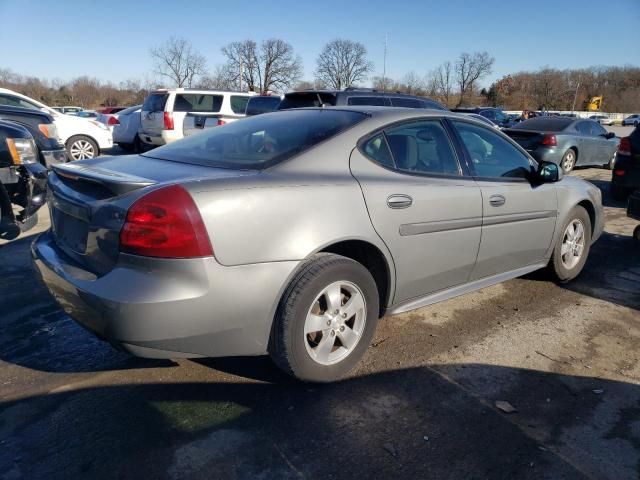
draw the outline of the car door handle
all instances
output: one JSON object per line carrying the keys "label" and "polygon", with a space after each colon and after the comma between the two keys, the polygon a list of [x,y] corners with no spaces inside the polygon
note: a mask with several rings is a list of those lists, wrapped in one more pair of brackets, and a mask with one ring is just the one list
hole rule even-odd
{"label": "car door handle", "polygon": [[406,208],[412,205],[412,199],[409,195],[397,194],[396,195],[392,195],[388,197],[387,201],[387,205],[393,209],[397,209]]}
{"label": "car door handle", "polygon": [[495,207],[501,206],[505,204],[506,200],[504,196],[502,195],[492,195],[489,200],[490,204]]}

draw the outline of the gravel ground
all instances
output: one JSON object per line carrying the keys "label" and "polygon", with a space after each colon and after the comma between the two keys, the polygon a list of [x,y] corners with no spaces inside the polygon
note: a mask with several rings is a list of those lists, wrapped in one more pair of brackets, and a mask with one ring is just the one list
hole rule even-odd
{"label": "gravel ground", "polygon": [[[0,432],[0,479],[41,478],[221,478],[228,479],[427,478],[476,479],[550,478],[636,479],[640,474],[640,246],[630,238],[635,222],[625,217],[624,206],[608,197],[609,171],[584,168],[574,173],[603,188],[607,231],[593,247],[584,273],[573,283],[559,286],[536,274],[381,321],[375,339],[358,370],[343,382],[322,386],[297,383],[281,374],[267,358],[154,361],[129,358],[81,329],[58,308],[32,274],[28,251],[34,232],[0,247]],[[516,410],[508,413],[496,407],[496,402],[506,402]]]}

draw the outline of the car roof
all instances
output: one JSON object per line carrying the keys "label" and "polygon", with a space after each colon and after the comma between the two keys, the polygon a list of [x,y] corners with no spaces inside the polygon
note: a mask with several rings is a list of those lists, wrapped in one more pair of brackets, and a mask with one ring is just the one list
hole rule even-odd
{"label": "car roof", "polygon": [[173,93],[181,93],[204,94],[239,94],[248,96],[252,96],[259,95],[255,92],[246,92],[231,90],[218,90],[208,89],[186,88],[173,88],[169,89],[159,89],[153,90],[148,94],[160,94],[164,93],[168,94]]}
{"label": "car roof", "polygon": [[35,116],[45,118],[51,122],[53,122],[53,118],[50,114],[40,110],[36,110],[28,108],[4,105],[0,105],[0,113],[11,113],[15,114],[31,116]]}
{"label": "car roof", "polygon": [[[364,113],[368,115],[373,119],[383,121],[392,121],[416,118],[433,117],[444,117],[456,119],[467,120],[487,127],[486,123],[481,122],[461,113],[457,113],[446,110],[416,108],[412,108],[385,106],[351,106],[309,107],[299,108],[294,110],[332,110],[358,112]],[[288,109],[279,111],[288,111]]]}

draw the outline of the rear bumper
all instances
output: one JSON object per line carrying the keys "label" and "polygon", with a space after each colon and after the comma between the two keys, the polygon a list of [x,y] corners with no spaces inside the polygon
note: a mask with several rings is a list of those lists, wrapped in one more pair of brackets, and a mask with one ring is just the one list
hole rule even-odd
{"label": "rear bumper", "polygon": [[145,132],[144,130],[140,130],[138,135],[142,142],[150,145],[157,146],[161,146],[175,141],[183,138],[183,133],[179,130],[164,130],[160,133],[155,133]]}
{"label": "rear bumper", "polygon": [[108,274],[98,277],[77,265],[58,248],[50,232],[46,232],[35,240],[32,246],[33,263],[43,282],[64,310],[81,325],[118,348],[138,356],[153,358],[166,358],[212,356],[257,355],[266,353],[271,326],[279,298],[298,262],[280,262],[224,267],[213,258],[187,259],[153,259],[121,254],[117,264]]}
{"label": "rear bumper", "polygon": [[539,147],[533,150],[527,150],[532,157],[538,161],[544,161],[554,163],[559,165],[562,159],[563,153],[558,148],[552,147]]}
{"label": "rear bumper", "polygon": [[640,155],[635,155],[635,157],[631,157],[624,155],[618,155],[616,159],[612,173],[612,183],[619,187],[631,189],[640,189]]}

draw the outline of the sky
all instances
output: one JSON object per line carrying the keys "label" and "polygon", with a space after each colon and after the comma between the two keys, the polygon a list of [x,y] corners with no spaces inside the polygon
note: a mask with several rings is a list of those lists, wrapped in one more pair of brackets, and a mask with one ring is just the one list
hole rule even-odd
{"label": "sky", "polygon": [[335,38],[345,38],[362,42],[375,66],[374,76],[382,74],[385,34],[388,38],[387,57],[387,76],[398,79],[411,70],[423,76],[446,60],[454,60],[461,52],[488,51],[495,59],[493,73],[483,82],[488,85],[492,80],[517,71],[537,69],[544,66],[556,68],[582,68],[597,65],[640,65],[640,0],[511,0],[333,1],[327,0],[311,2],[300,1],[245,2],[202,0],[173,1],[73,0],[0,0],[0,67],[25,75],[64,80],[85,75],[116,83],[128,79],[154,79],[149,51],[172,36],[185,37],[206,58],[209,69],[225,61],[219,49],[228,43],[249,38],[259,41],[273,36],[286,40],[303,59],[304,79],[312,81],[316,58],[325,43]]}

